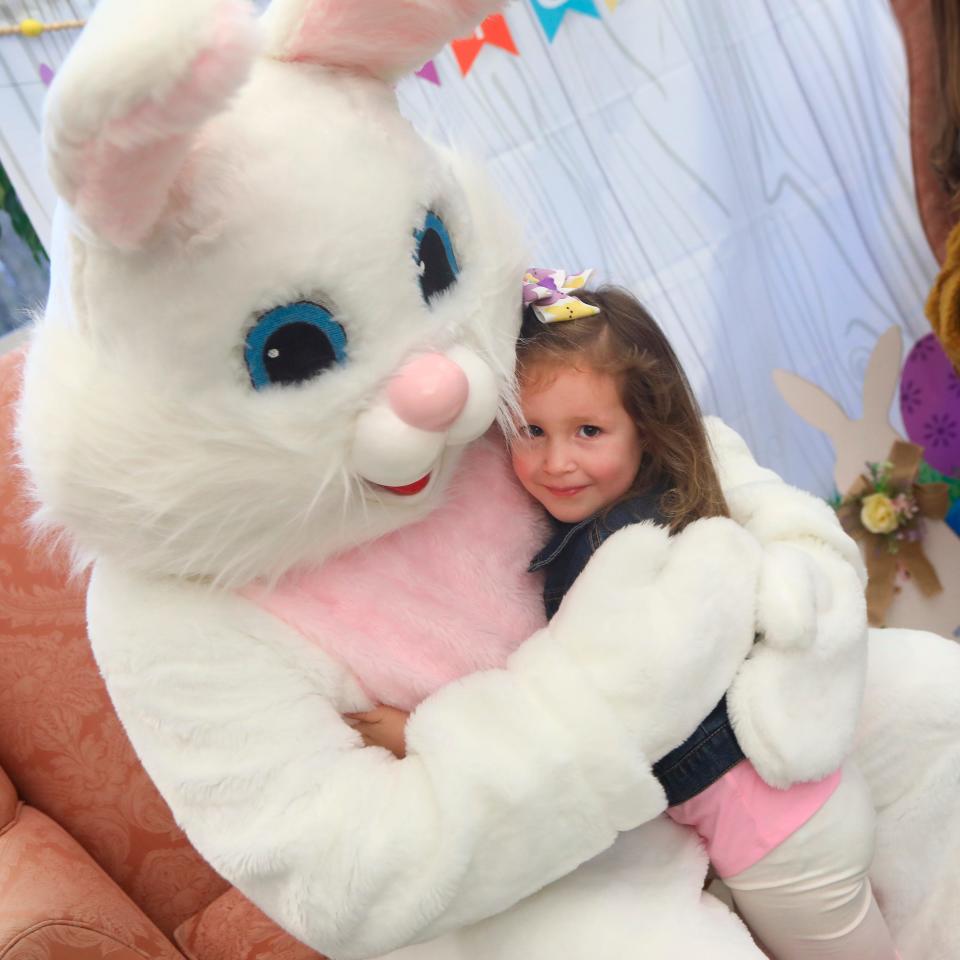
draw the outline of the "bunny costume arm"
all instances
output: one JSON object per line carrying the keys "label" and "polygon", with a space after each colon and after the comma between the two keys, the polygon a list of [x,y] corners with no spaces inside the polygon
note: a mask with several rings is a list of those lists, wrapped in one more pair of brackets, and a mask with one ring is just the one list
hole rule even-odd
{"label": "bunny costume arm", "polygon": [[[135,749],[194,844],[225,877],[296,937],[339,960],[374,956],[409,942],[427,939],[503,910],[607,848],[619,833],[655,817],[666,804],[649,762],[688,734],[726,687],[751,641],[759,552],[753,539],[728,520],[702,521],[670,541],[664,530],[644,525],[621,531],[600,549],[552,622],[521,646],[504,669],[473,674],[442,689],[418,708],[407,727],[408,757],[400,761],[379,748],[366,748],[338,714],[366,702],[351,676],[313,645],[239,596],[179,581],[143,580],[103,561],[96,565],[89,594],[89,618],[94,652]],[[643,557],[641,566],[625,569],[625,558]]]}
{"label": "bunny costume arm", "polygon": [[810,494],[786,485],[775,473],[758,465],[741,437],[717,418],[707,418],[707,426],[730,515],[755,536],[764,548],[757,602],[759,639],[728,692],[728,706],[739,742],[762,777],[773,786],[785,787],[794,782],[820,779],[839,767],[851,751],[866,677],[867,631],[864,592],[866,577],[860,552],[827,504]]}

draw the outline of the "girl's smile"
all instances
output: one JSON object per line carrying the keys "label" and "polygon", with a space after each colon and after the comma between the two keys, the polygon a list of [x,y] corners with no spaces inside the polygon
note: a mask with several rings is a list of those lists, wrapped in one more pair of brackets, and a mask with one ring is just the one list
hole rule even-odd
{"label": "girl's smile", "polygon": [[561,522],[579,522],[621,498],[631,487],[639,469],[642,453],[639,431],[622,404],[618,381],[612,376],[586,368],[550,366],[526,370],[521,387],[521,407],[525,422],[520,435],[512,444],[513,468],[524,488]]}

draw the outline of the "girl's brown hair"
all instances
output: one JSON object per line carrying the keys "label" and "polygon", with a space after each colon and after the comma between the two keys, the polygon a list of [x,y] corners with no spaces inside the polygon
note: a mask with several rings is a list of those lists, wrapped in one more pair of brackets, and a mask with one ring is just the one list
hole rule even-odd
{"label": "girl's brown hair", "polygon": [[960,116],[960,6],[956,0],[932,0],[932,12],[938,52],[940,105],[940,126],[939,135],[932,151],[931,160],[944,188],[952,196],[955,207],[960,201]]}
{"label": "girl's brown hair", "polygon": [[583,367],[618,378],[623,405],[639,429],[644,451],[636,479],[622,500],[657,488],[664,491],[659,505],[673,533],[700,517],[729,515],[714,464],[699,407],[680,363],[663,332],[642,305],[629,292],[612,286],[592,291],[578,291],[579,299],[600,309],[599,316],[544,325],[527,310],[518,347],[519,379],[536,375],[543,364]]}

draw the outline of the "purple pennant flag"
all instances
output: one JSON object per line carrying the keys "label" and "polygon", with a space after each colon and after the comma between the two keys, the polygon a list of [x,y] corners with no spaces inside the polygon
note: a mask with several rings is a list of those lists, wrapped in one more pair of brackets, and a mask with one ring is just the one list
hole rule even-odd
{"label": "purple pennant flag", "polygon": [[54,77],[54,73],[53,69],[43,62],[39,66],[39,75],[41,80],[44,85],[49,87]]}
{"label": "purple pennant flag", "polygon": [[416,71],[415,75],[436,85],[441,87],[441,83],[437,69],[433,60],[426,62],[423,67]]}

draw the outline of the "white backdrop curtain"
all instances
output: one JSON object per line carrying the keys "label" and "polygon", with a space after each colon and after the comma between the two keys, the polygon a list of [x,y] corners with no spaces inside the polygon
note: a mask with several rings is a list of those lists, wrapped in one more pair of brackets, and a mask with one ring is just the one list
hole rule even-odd
{"label": "white backdrop curtain", "polygon": [[[790,368],[824,387],[856,416],[864,364],[878,334],[894,323],[904,329],[907,345],[927,331],[921,305],[936,269],[916,212],[908,139],[906,64],[897,25],[886,0],[576,0],[573,6],[594,8],[596,17],[569,9],[550,43],[532,0],[514,0],[504,18],[519,55],[486,44],[466,77],[449,47],[434,60],[440,86],[416,76],[402,81],[400,93],[404,111],[426,135],[478,154],[526,224],[536,265],[598,268],[599,279],[626,285],[644,300],[671,336],[706,411],[719,413],[747,437],[760,459],[803,487],[830,494],[832,451],[827,440],[793,414],[775,392],[770,374],[775,367]],[[73,34],[0,40],[0,154],[42,236],[48,233],[53,198],[40,164],[39,131],[44,69],[56,70]],[[88,0],[6,0],[0,3],[0,23],[32,15],[43,22],[87,15]],[[541,0],[541,9],[561,10],[566,0]]]}

